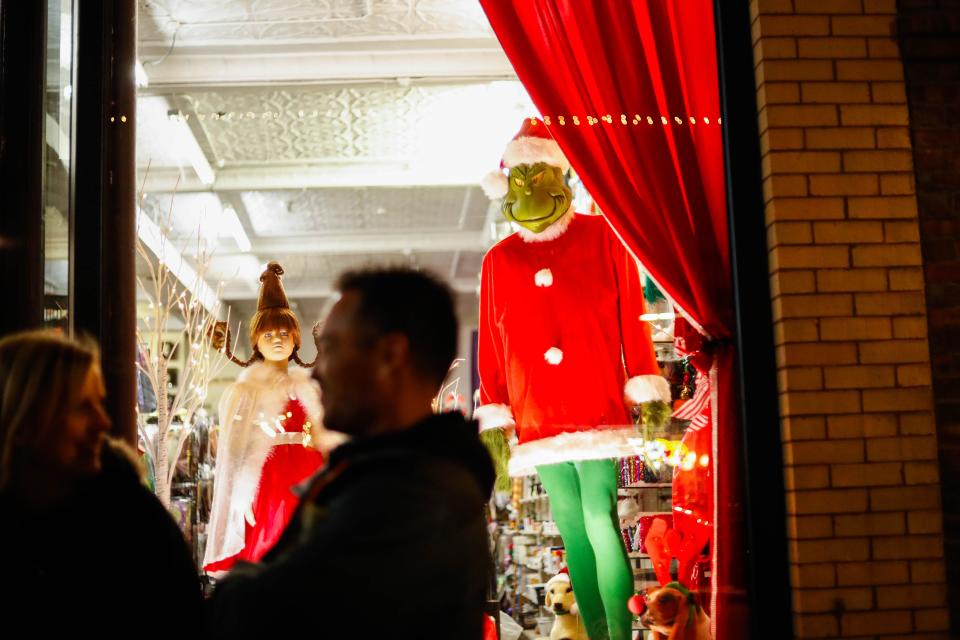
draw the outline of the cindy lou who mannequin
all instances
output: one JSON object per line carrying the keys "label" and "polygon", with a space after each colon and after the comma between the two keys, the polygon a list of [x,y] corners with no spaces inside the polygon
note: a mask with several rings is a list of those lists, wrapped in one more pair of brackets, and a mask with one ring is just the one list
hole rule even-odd
{"label": "cindy lou who mannequin", "polygon": [[204,560],[204,571],[216,577],[229,570],[237,560],[257,561],[273,546],[288,523],[299,500],[291,489],[312,475],[323,464],[324,456],[313,447],[312,434],[320,428],[321,414],[318,389],[311,379],[309,369],[290,365],[290,361],[300,362],[297,353],[301,344],[300,323],[289,306],[281,280],[283,268],[272,261],[262,275],[257,311],[250,321],[250,340],[254,353],[249,361],[239,363],[246,368],[224,393],[219,404],[220,434],[215,472],[213,503]]}

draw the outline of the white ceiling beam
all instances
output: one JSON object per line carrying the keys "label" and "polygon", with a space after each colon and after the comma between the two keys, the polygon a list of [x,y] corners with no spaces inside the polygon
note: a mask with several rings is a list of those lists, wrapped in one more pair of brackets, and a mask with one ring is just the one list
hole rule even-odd
{"label": "white ceiling beam", "polygon": [[[391,233],[387,232],[344,234],[302,235],[283,237],[261,237],[254,240],[251,252],[257,255],[316,255],[347,254],[391,254],[445,252],[456,251],[485,252],[490,245],[485,233],[474,231],[422,233]],[[215,251],[215,257],[245,255],[229,249]]]}
{"label": "white ceiling beam", "polygon": [[[285,282],[285,290],[288,298],[300,300],[326,298],[336,294],[333,281],[319,281],[309,286],[292,286]],[[479,286],[479,280],[475,278],[460,278],[446,282],[454,292],[460,294],[475,294]],[[224,295],[224,298],[230,302],[244,300],[257,300],[257,293],[244,293],[240,295]]]}

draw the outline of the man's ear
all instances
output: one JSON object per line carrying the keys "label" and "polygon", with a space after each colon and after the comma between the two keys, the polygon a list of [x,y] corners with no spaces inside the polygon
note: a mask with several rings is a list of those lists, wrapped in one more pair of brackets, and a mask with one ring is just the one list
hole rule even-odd
{"label": "man's ear", "polygon": [[395,332],[382,335],[378,341],[378,352],[380,360],[380,364],[390,375],[394,375],[398,369],[402,368],[409,363],[409,340],[407,336],[400,333]]}

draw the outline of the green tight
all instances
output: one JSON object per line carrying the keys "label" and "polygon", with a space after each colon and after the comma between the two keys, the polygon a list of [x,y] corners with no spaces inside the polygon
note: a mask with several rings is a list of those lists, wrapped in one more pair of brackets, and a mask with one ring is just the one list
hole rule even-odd
{"label": "green tight", "polygon": [[631,640],[632,618],[626,605],[634,590],[632,570],[620,533],[617,511],[617,477],[613,460],[593,460],[540,466],[537,470],[549,497],[552,513],[564,542],[571,581],[585,627],[591,640]]}

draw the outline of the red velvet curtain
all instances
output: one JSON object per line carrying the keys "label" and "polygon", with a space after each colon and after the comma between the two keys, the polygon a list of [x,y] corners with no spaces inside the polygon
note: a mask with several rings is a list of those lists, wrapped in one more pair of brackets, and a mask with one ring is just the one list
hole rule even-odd
{"label": "red velvet curtain", "polygon": [[622,0],[598,2],[591,0],[480,0],[509,59],[567,157],[617,234],[703,337],[713,393],[715,512],[713,583],[718,640],[746,637],[740,453],[735,400],[732,293],[713,6],[711,0]]}

